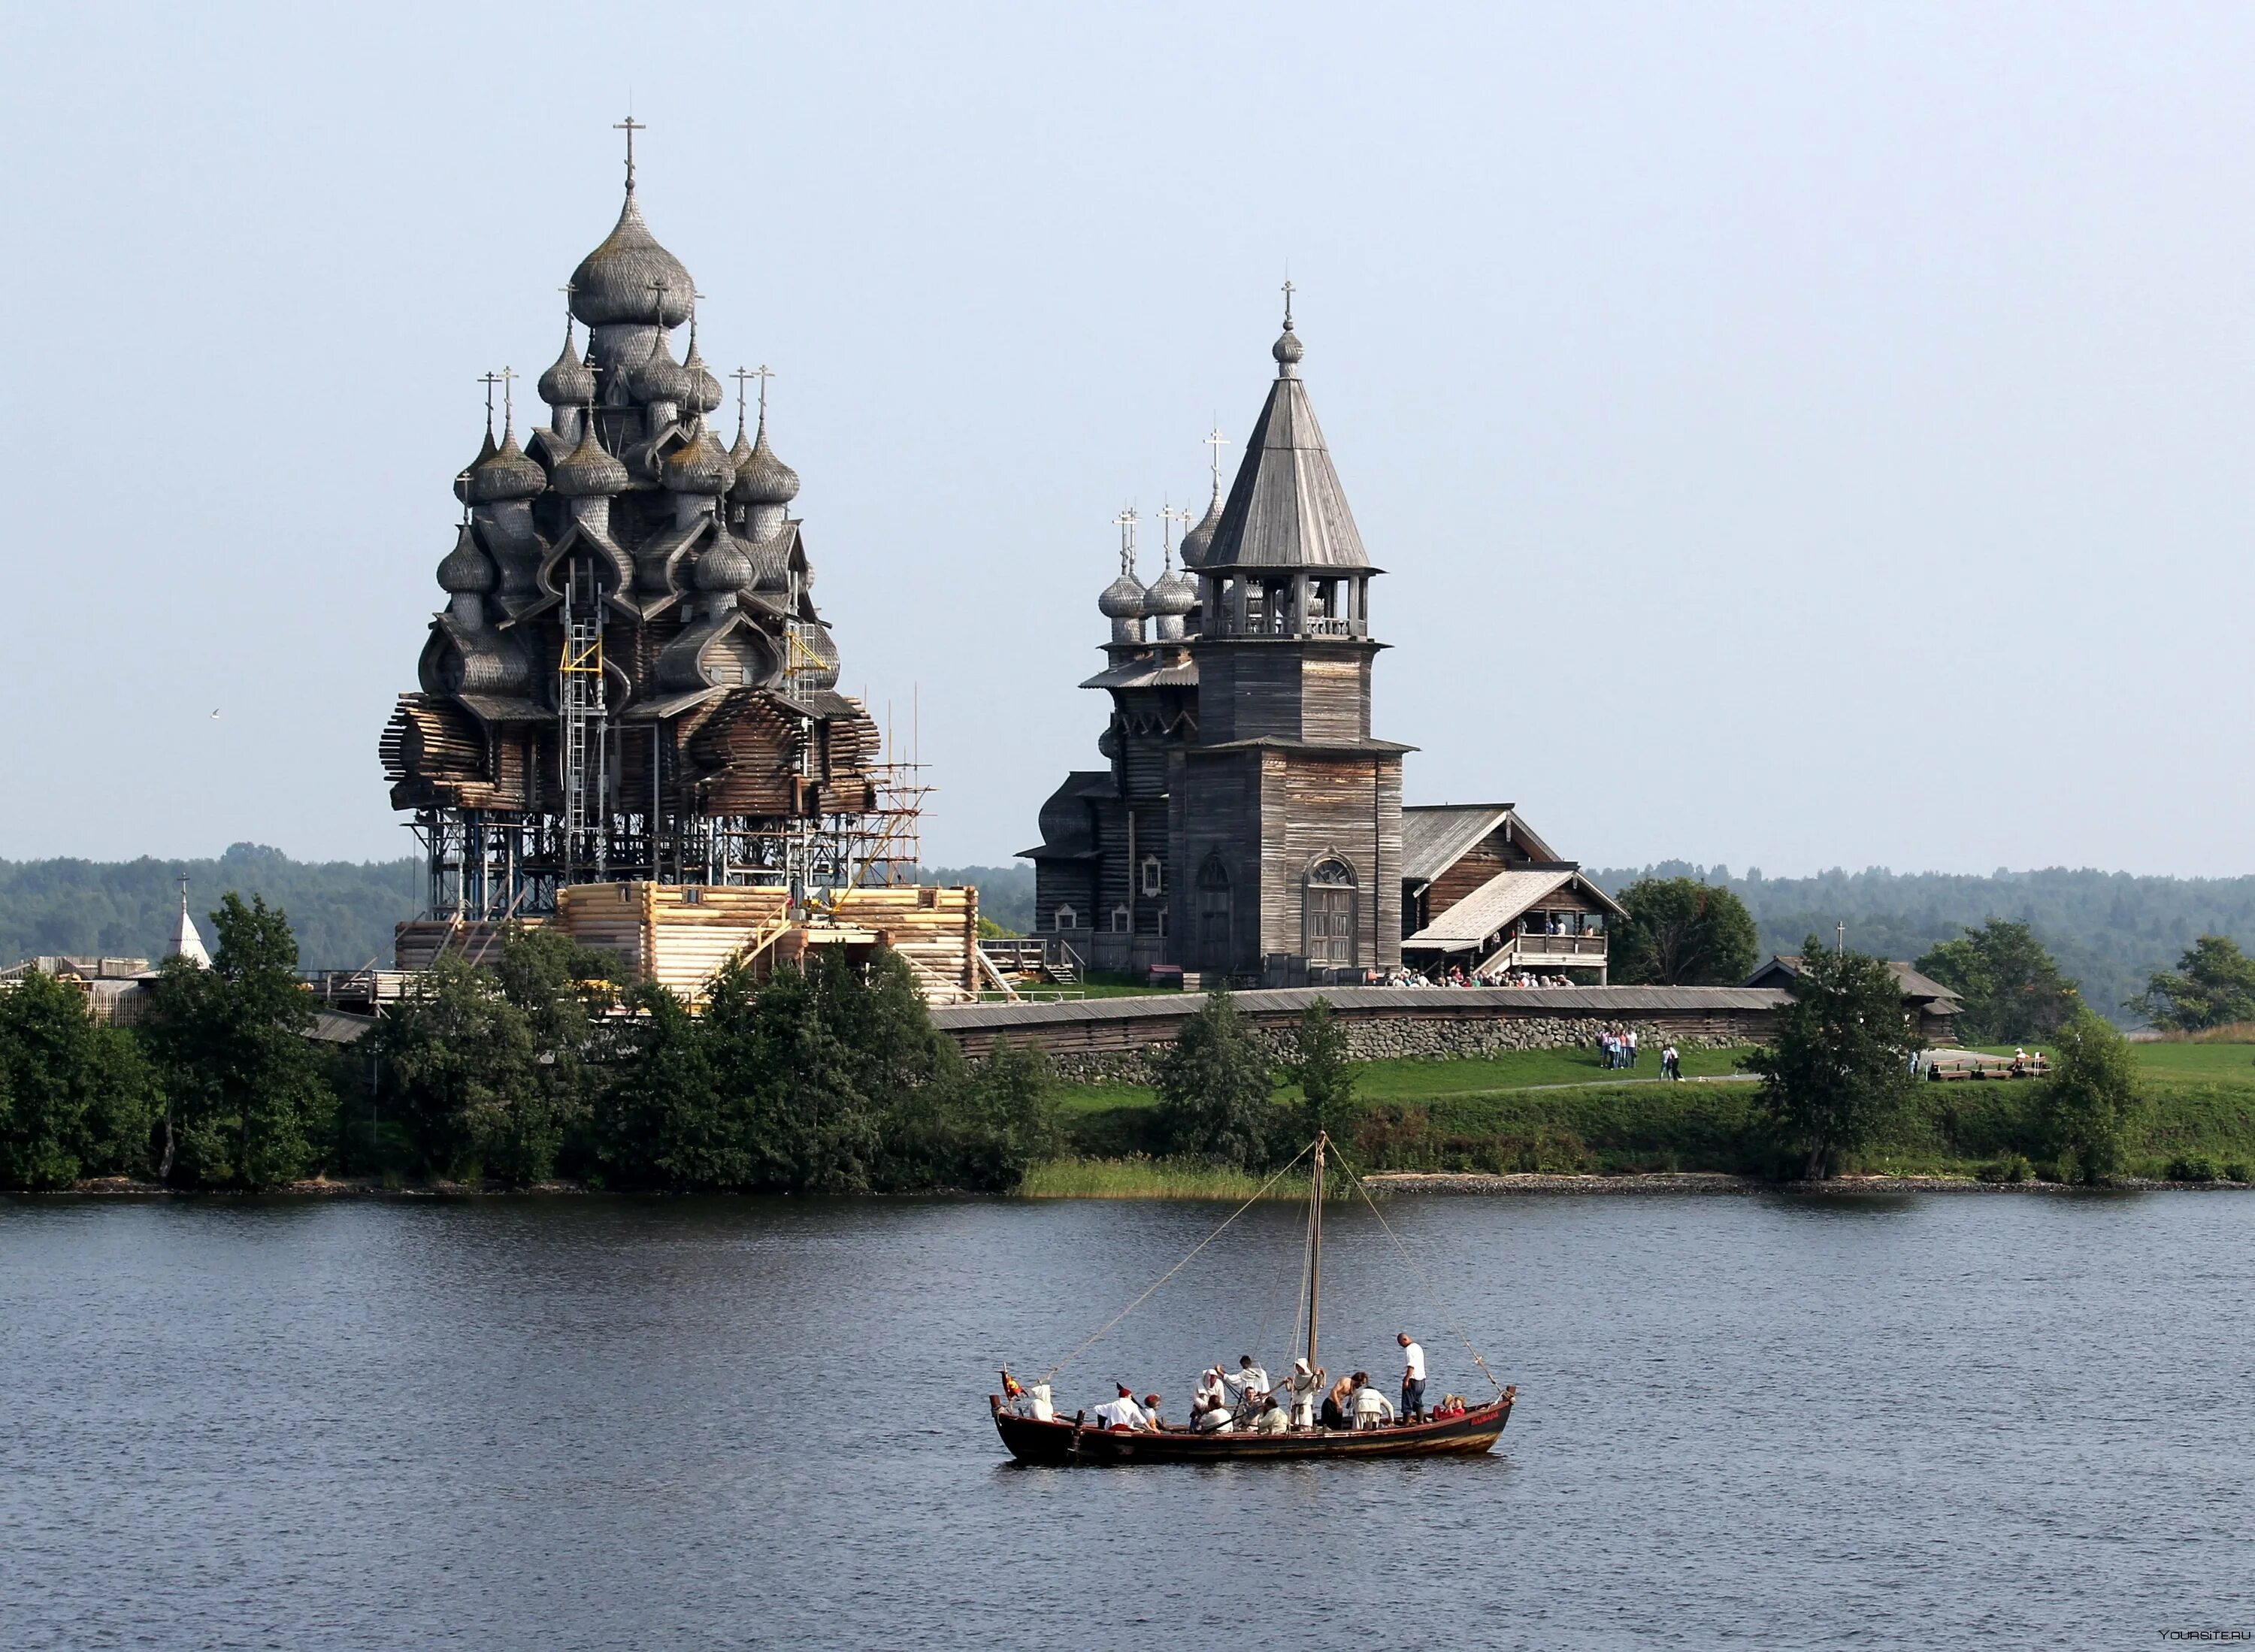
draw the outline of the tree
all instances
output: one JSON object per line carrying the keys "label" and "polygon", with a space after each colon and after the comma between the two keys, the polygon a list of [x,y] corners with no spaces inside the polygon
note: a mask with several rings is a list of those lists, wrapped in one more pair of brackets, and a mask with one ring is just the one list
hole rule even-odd
{"label": "tree", "polygon": [[2041,1114],[2056,1149],[2073,1157],[2076,1179],[2095,1184],[2111,1177],[2120,1167],[2128,1128],[2140,1106],[2137,1073],[2129,1044],[2119,1031],[2086,1008],[2079,1008],[2055,1034],[2056,1065],[2040,1092]]}
{"label": "tree", "polygon": [[1347,1058],[1346,1039],[1327,1000],[1318,998],[1306,1008],[1296,1030],[1295,1057],[1285,1073],[1302,1090],[1302,1135],[1307,1137],[1339,1128],[1353,1101],[1355,1080],[1354,1065]]}
{"label": "tree", "polygon": [[298,947],[283,911],[230,893],[210,916],[218,942],[208,970],[178,957],[167,961],[153,985],[151,1008],[139,1030],[156,1065],[165,1101],[159,1173],[200,1185],[270,1186],[306,1175],[317,1165],[332,1122],[335,1101],[307,1038],[315,1014],[297,974]]}
{"label": "tree", "polygon": [[1759,1103],[1782,1143],[1802,1156],[1804,1178],[1820,1180],[1830,1173],[1841,1156],[1862,1150],[1889,1124],[1914,1091],[1909,1059],[1920,1044],[1897,982],[1884,960],[1853,952],[1828,953],[1809,936],[1774,1041],[1752,1051],[1741,1065],[1762,1079]]}
{"label": "tree", "polygon": [[608,1073],[596,1022],[617,1000],[622,962],[610,953],[584,946],[557,930],[512,925],[504,933],[500,954],[493,967],[503,999],[523,1017],[534,1050],[533,1086],[509,1114],[504,1132],[488,1153],[488,1168],[506,1179],[528,1184],[547,1179],[575,1142],[585,1144]]}
{"label": "tree", "polygon": [[2230,938],[2220,935],[2202,935],[2181,956],[2177,973],[2156,972],[2149,977],[2146,990],[2125,1004],[2158,1026],[2188,1031],[2255,1020],[2255,964]]}
{"label": "tree", "polygon": [[367,1037],[377,1066],[377,1094],[404,1123],[424,1170],[454,1179],[478,1179],[488,1165],[521,1169],[522,1114],[539,1100],[540,1086],[534,1040],[527,1016],[502,993],[496,974],[451,956],[442,958]]}
{"label": "tree", "polygon": [[2050,1037],[2080,1006],[2076,988],[2027,924],[1993,917],[1919,957],[1916,968],[1958,994],[1964,1007],[1956,1022],[1959,1036],[1970,1043],[2021,1043]]}
{"label": "tree", "polygon": [[151,1101],[150,1074],[130,1035],[94,1022],[85,993],[70,982],[34,969],[0,995],[0,1187],[65,1188],[86,1174],[135,1173],[144,1166]]}
{"label": "tree", "polygon": [[1203,1008],[1185,1023],[1172,1046],[1156,1063],[1162,1135],[1171,1151],[1254,1170],[1266,1159],[1270,1133],[1272,1083],[1268,1059],[1226,989],[1210,993]]}
{"label": "tree", "polygon": [[674,994],[657,983],[643,983],[629,991],[625,1006],[634,1013],[615,1051],[617,1074],[601,1099],[597,1117],[599,1150],[606,1169],[627,1185],[734,1190],[754,1184],[741,1110],[724,1107],[708,1032]]}
{"label": "tree", "polygon": [[1619,896],[1627,916],[1616,923],[1608,961],[1612,978],[1621,984],[1689,985],[1737,985],[1753,969],[1758,931],[1742,900],[1731,889],[1685,877],[1640,880]]}

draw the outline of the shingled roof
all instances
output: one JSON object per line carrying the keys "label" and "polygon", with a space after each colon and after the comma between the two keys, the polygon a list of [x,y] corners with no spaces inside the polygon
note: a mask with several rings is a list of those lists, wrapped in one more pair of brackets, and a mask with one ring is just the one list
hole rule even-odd
{"label": "shingled roof", "polygon": [[1280,371],[1251,435],[1219,523],[1198,565],[1207,573],[1234,568],[1326,568],[1373,571],[1296,364],[1301,352],[1289,317],[1275,351]]}

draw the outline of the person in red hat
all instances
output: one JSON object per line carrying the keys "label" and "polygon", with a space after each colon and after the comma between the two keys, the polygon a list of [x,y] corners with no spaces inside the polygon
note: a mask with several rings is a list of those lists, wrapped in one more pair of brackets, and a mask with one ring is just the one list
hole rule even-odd
{"label": "person in red hat", "polygon": [[1131,1431],[1146,1427],[1147,1424],[1143,1412],[1135,1401],[1132,1389],[1125,1384],[1115,1383],[1116,1399],[1095,1408],[1095,1415],[1107,1428]]}

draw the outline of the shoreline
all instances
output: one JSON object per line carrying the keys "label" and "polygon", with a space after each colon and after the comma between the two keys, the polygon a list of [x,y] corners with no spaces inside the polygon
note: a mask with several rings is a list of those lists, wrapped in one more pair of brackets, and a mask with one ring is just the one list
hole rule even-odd
{"label": "shoreline", "polygon": [[[2096,1186],[2035,1180],[1991,1184],[1970,1177],[1927,1175],[1841,1177],[1821,1182],[1777,1182],[1722,1172],[1588,1174],[1390,1171],[1371,1173],[1363,1178],[1374,1191],[1488,1197],[1543,1195],[1622,1197],[1682,1195],[1749,1196],[1767,1193],[1886,1196],[1916,1192],[2076,1195],[2138,1192],[2255,1192],[2255,1184],[2125,1177]],[[314,1179],[262,1190],[180,1188],[114,1177],[91,1180],[67,1188],[0,1191],[0,1199],[114,1198],[216,1200],[275,1198],[417,1200],[551,1197],[617,1200],[700,1198],[785,1199],[832,1198],[875,1201],[969,1199],[1047,1202],[1073,1199],[1107,1201],[1155,1199],[1233,1203],[1233,1194],[1145,1191],[1044,1194],[978,1192],[945,1187],[907,1192],[832,1195],[597,1189],[566,1181],[517,1187],[443,1183],[390,1187],[376,1182]]]}

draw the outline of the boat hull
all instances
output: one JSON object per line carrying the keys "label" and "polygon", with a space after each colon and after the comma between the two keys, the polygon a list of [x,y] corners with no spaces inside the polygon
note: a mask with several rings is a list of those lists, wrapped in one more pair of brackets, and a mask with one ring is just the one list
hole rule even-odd
{"label": "boat hull", "polygon": [[1322,1430],[1266,1435],[1249,1432],[1195,1433],[1186,1431],[1118,1431],[1074,1419],[1039,1421],[1009,1413],[997,1395],[988,1396],[995,1424],[1004,1445],[1019,1463],[1049,1465],[1122,1465],[1476,1455],[1491,1451],[1507,1424],[1515,1399],[1515,1387],[1496,1402],[1447,1419],[1361,1431]]}

